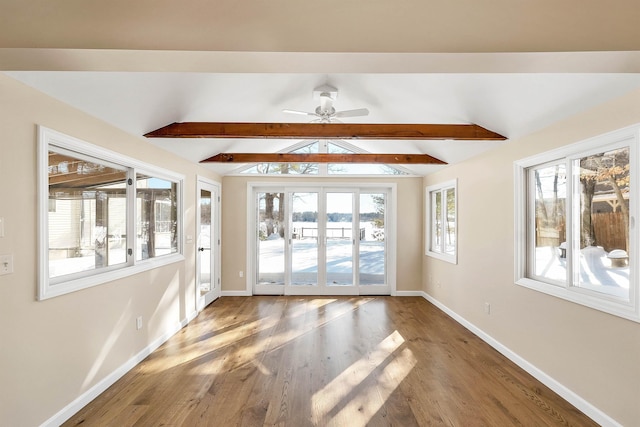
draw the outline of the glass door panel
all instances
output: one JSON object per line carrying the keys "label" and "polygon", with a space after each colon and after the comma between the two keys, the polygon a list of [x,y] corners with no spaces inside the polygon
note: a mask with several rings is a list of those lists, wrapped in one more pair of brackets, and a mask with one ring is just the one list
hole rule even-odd
{"label": "glass door panel", "polygon": [[285,211],[284,206],[285,192],[261,192],[257,194],[258,210],[258,228],[256,282],[257,285],[278,285],[283,286],[285,281],[285,241],[284,237],[285,229]]}
{"label": "glass door panel", "polygon": [[200,189],[200,224],[199,235],[198,258],[199,265],[198,274],[200,295],[203,296],[212,290],[211,277],[211,266],[212,230],[211,214],[212,202],[212,195],[210,191]]}
{"label": "glass door panel", "polygon": [[326,197],[326,225],[325,230],[326,240],[326,282],[328,286],[338,286],[353,285],[353,248],[355,243],[354,239],[359,238],[359,230],[354,231],[353,216],[353,192],[327,192]]}
{"label": "glass door panel", "polygon": [[386,250],[385,227],[385,214],[387,201],[385,193],[373,193],[369,194],[360,194],[359,213],[359,283],[361,286],[384,285],[386,281]]}
{"label": "glass door panel", "polygon": [[198,202],[196,231],[197,229],[197,248],[196,263],[197,309],[201,310],[220,296],[219,253],[218,249],[219,217],[219,200],[217,187],[207,182],[198,180]]}
{"label": "glass door panel", "polygon": [[252,268],[254,294],[325,295],[389,294],[392,286],[388,279],[394,276],[394,265],[387,265],[388,253],[394,246],[387,223],[394,210],[389,209],[391,193],[379,187],[364,189],[349,187],[283,187],[255,188],[255,260]]}
{"label": "glass door panel", "polygon": [[319,233],[318,220],[318,192],[295,192],[291,194],[292,215],[291,226],[291,286],[298,286],[308,285],[317,286],[318,282],[318,265],[319,261],[318,256],[319,240],[323,235]]}

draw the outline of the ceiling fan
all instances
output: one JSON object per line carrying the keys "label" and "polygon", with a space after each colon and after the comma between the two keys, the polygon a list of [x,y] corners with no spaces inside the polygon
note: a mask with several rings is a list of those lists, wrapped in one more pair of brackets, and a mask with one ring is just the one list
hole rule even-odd
{"label": "ceiling fan", "polygon": [[327,123],[336,122],[338,118],[366,116],[369,114],[369,110],[366,108],[338,111],[333,107],[333,103],[337,97],[338,91],[336,88],[329,85],[324,85],[314,89],[313,93],[314,97],[320,101],[320,105],[316,108],[314,112],[309,112],[297,110],[286,109],[282,110],[284,113],[293,114],[316,117],[316,118],[313,122]]}
{"label": "ceiling fan", "polygon": [[[469,140],[482,141],[507,139],[506,137],[475,124],[374,123],[364,124],[341,123],[337,118],[367,116],[370,112],[365,108],[336,111],[333,105],[338,93],[336,88],[328,85],[324,85],[314,89],[313,95],[321,104],[312,112],[285,109],[281,111],[287,113],[315,117],[311,123],[213,122],[175,122],[145,134],[146,138],[220,138],[241,139],[245,138],[286,139],[402,140]],[[201,162],[233,162],[244,163],[253,161],[339,163],[347,162],[384,163],[393,163],[408,164],[414,163],[431,164],[447,164],[442,161],[426,154],[353,154],[341,155],[321,153],[307,155],[286,153],[220,153]]]}

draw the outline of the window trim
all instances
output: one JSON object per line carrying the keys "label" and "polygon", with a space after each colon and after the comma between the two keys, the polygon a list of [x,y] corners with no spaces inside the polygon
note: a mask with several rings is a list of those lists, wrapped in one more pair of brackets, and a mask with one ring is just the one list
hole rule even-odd
{"label": "window trim", "polygon": [[[457,178],[441,183],[427,186],[425,190],[425,208],[426,216],[425,239],[425,255],[454,264],[459,263],[457,258],[458,252],[458,199]],[[432,200],[431,195],[436,192],[441,192],[442,195],[443,207],[441,215],[444,219],[447,215],[446,202],[446,192],[451,189],[454,189],[454,218],[456,230],[456,237],[454,245],[454,254],[448,254],[444,252],[436,252],[431,250],[432,246],[433,212]]]}
{"label": "window trim", "polygon": [[[183,217],[185,176],[171,171],[148,164],[43,126],[37,125],[38,142],[37,159],[37,177],[38,217],[37,232],[38,246],[37,250],[38,260],[37,300],[43,300],[109,282],[145,271],[184,260],[183,249],[184,224]],[[94,157],[106,163],[110,163],[129,170],[129,178],[136,173],[144,173],[176,183],[178,249],[175,253],[138,261],[132,256],[123,264],[117,267],[100,269],[94,273],[66,280],[52,280],[49,276],[49,253],[48,218],[49,198],[48,155],[49,149],[67,151],[74,155]],[[135,179],[131,191],[127,191],[127,230],[135,229]],[[128,239],[133,239],[132,246],[135,254],[135,239],[128,230]]]}
{"label": "window trim", "polygon": [[[640,322],[640,283],[638,279],[638,244],[640,240],[640,230],[634,225],[638,214],[638,198],[630,198],[630,211],[629,250],[632,255],[629,259],[629,301],[606,294],[575,286],[569,279],[563,284],[554,284],[531,278],[527,271],[528,256],[532,256],[528,251],[531,238],[529,224],[532,220],[528,204],[531,196],[528,180],[528,174],[531,169],[550,164],[565,163],[567,177],[567,192],[566,207],[573,206],[574,192],[572,180],[573,162],[577,159],[609,150],[628,146],[630,150],[630,187],[637,193],[640,172],[639,163],[640,124],[631,126],[587,139],[514,162],[514,280],[515,284],[636,322]],[[575,212],[573,208],[565,213],[567,233],[572,232]],[[567,259],[573,259],[572,245],[567,244]],[[571,270],[574,266],[569,266],[567,277],[573,277]]]}

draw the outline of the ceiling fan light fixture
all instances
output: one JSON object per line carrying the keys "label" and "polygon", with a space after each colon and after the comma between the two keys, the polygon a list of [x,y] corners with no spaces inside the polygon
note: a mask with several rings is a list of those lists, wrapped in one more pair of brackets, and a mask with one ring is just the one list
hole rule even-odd
{"label": "ceiling fan light fixture", "polygon": [[286,109],[282,110],[284,113],[288,113],[302,115],[314,116],[318,118],[315,122],[326,123],[331,123],[336,121],[335,118],[346,117],[352,117],[365,116],[369,114],[369,110],[367,108],[363,108],[350,110],[338,111],[333,107],[333,103],[337,97],[338,91],[336,88],[328,85],[324,85],[314,89],[313,94],[314,99],[318,99],[320,105],[316,107],[313,113],[295,110]]}

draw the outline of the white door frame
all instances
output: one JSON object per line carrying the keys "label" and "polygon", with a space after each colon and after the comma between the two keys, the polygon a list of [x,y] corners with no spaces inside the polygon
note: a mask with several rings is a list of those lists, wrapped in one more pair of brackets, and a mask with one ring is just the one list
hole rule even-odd
{"label": "white door frame", "polygon": [[[386,282],[384,286],[359,285],[349,286],[295,286],[295,294],[334,295],[352,295],[383,294],[396,295],[396,236],[397,228],[396,223],[397,187],[396,183],[383,183],[355,182],[339,183],[317,182],[283,183],[279,186],[273,182],[247,182],[247,189],[247,257],[246,291],[249,296],[255,294],[257,262],[257,212],[256,197],[258,192],[284,192],[288,195],[292,192],[300,192],[317,191],[319,195],[319,209],[325,203],[326,193],[353,190],[355,195],[382,190],[387,192],[386,221],[387,238],[386,257]],[[292,294],[291,286],[286,286],[290,279],[290,269],[288,264],[285,273],[285,285],[260,285],[260,294]],[[359,255],[357,245],[354,249],[354,275],[358,267],[356,263]],[[285,240],[285,253],[289,254],[290,250],[289,235]],[[291,221],[287,220],[287,232],[290,233]],[[318,249],[321,253],[325,252],[324,244]],[[288,204],[285,208],[290,218],[290,209]],[[353,206],[359,206],[359,201],[355,201]],[[319,263],[324,257],[319,253]],[[324,280],[319,274],[318,281]],[[319,229],[323,220],[319,219]],[[287,204],[291,202],[287,196]]]}
{"label": "white door frame", "polygon": [[[220,219],[221,209],[221,185],[217,182],[201,176],[197,176],[196,195],[196,239],[195,288],[196,308],[199,313],[202,310],[221,295],[221,256],[220,252],[221,246],[221,223]],[[212,196],[212,201],[211,212],[212,218],[210,262],[212,273],[210,278],[211,282],[211,290],[202,296],[200,293],[200,262],[199,249],[201,246],[200,226],[201,210],[200,200],[201,190],[205,190],[211,192]]]}

